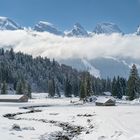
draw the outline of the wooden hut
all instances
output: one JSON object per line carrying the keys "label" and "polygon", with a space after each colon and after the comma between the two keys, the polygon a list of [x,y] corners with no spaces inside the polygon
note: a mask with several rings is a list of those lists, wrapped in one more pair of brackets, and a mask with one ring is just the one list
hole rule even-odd
{"label": "wooden hut", "polygon": [[116,99],[112,98],[101,97],[97,99],[95,103],[97,106],[115,106],[116,101],[114,100]]}
{"label": "wooden hut", "polygon": [[112,96],[111,92],[103,92],[103,95],[106,96]]}
{"label": "wooden hut", "polygon": [[0,95],[0,102],[28,102],[28,96],[24,95]]}

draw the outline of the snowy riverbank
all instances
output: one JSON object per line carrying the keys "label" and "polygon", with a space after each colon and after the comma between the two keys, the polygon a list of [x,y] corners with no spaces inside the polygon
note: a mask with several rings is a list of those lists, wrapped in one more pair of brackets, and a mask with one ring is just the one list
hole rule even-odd
{"label": "snowy riverbank", "polygon": [[[125,106],[121,104],[117,104],[117,106],[111,107],[102,107],[94,106],[94,104],[90,104],[78,105],[70,103],[70,101],[78,101],[78,98],[70,99],[72,98],[52,99],[41,99],[35,99],[31,100],[27,103],[0,103],[0,134],[2,139],[7,140],[52,140],[56,138],[55,136],[61,135],[68,135],[68,131],[71,133],[75,134],[75,136],[71,136],[71,139],[76,140],[74,139],[81,140],[138,140],[140,139],[139,129],[140,130],[140,105],[132,105],[126,104]],[[45,105],[49,107],[40,107],[34,108],[41,110],[41,112],[37,112],[18,115],[13,119],[4,118],[3,115],[9,113],[23,112],[27,112],[29,110],[20,108],[26,106],[39,106]],[[11,128],[15,124],[19,125],[21,129],[18,131]],[[78,132],[72,132],[73,129]]]}

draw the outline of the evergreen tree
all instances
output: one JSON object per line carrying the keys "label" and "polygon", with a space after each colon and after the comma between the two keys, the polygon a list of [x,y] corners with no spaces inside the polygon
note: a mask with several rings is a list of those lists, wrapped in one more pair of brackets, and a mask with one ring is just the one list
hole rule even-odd
{"label": "evergreen tree", "polygon": [[126,79],[121,77],[120,80],[121,87],[122,95],[126,95],[126,86],[127,84]]}
{"label": "evergreen tree", "polygon": [[13,48],[11,48],[9,53],[10,55],[10,59],[13,60],[14,60],[15,56],[14,53]]}
{"label": "evergreen tree", "polygon": [[60,92],[57,84],[56,87],[56,93],[58,97],[61,97]]}
{"label": "evergreen tree", "polygon": [[120,77],[118,76],[116,84],[117,94],[117,96],[116,94],[117,98],[121,99],[123,95],[122,91],[122,87],[120,81]]}
{"label": "evergreen tree", "polygon": [[80,88],[80,100],[83,100],[86,96],[84,83],[85,82],[81,81]]}
{"label": "evergreen tree", "polygon": [[86,97],[92,96],[90,95],[93,93],[91,85],[91,80],[90,75],[91,74],[87,73],[85,79],[85,89]]}
{"label": "evergreen tree", "polygon": [[72,93],[72,86],[69,79],[68,80],[68,76],[67,75],[65,82],[65,88],[64,89],[65,97],[71,97]]}
{"label": "evergreen tree", "polygon": [[109,78],[108,77],[106,81],[105,79],[105,91],[107,91],[111,92],[111,79]]}
{"label": "evergreen tree", "polygon": [[54,97],[55,93],[55,86],[54,79],[52,79],[48,81],[48,92],[50,97]]}
{"label": "evergreen tree", "polygon": [[73,82],[72,85],[72,95],[76,96],[75,97],[79,96],[79,85],[78,80],[77,82]]}
{"label": "evergreen tree", "polygon": [[140,93],[140,81],[137,69],[135,64],[134,63],[130,72],[129,78],[127,84],[127,95],[128,95],[130,100],[132,100],[138,97]]}
{"label": "evergreen tree", "polygon": [[71,81],[72,89],[72,95],[76,96],[75,97],[79,96],[79,81],[77,77],[73,77]]}
{"label": "evergreen tree", "polygon": [[124,78],[120,78],[118,75],[117,79],[117,81],[115,77],[113,78],[112,85],[112,95],[120,99],[121,99],[124,94],[125,96],[126,87]]}
{"label": "evergreen tree", "polygon": [[2,47],[0,50],[0,55],[4,55],[4,49]]}
{"label": "evergreen tree", "polygon": [[21,80],[22,90],[23,88],[23,94],[27,95],[28,97],[28,85],[26,81],[25,81],[23,77]]}
{"label": "evergreen tree", "polygon": [[25,94],[24,89],[24,85],[22,81],[20,80],[19,80],[16,87],[16,94],[20,95]]}
{"label": "evergreen tree", "polygon": [[7,85],[5,81],[2,83],[1,92],[1,94],[7,94]]}
{"label": "evergreen tree", "polygon": [[114,77],[112,83],[112,94],[113,96],[117,96],[117,82],[116,77]]}
{"label": "evergreen tree", "polygon": [[31,95],[32,91],[31,93],[31,87],[29,83],[28,86],[28,91],[27,95],[31,100],[32,97],[32,93]]}

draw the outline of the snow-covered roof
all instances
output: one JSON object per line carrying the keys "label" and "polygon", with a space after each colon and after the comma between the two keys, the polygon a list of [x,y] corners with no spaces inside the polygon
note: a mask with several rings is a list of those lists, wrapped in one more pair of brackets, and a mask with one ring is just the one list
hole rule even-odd
{"label": "snow-covered roof", "polygon": [[25,95],[0,95],[0,99],[19,99],[23,96]]}
{"label": "snow-covered roof", "polygon": [[102,97],[98,97],[96,101],[96,102],[101,103],[105,103],[109,100],[115,101],[115,99],[113,98]]}
{"label": "snow-covered roof", "polygon": [[112,95],[111,92],[103,92],[103,94],[107,96],[111,96]]}

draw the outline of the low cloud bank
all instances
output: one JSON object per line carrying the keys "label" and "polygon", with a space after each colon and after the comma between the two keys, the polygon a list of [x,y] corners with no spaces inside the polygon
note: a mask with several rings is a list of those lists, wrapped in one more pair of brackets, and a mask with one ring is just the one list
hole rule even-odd
{"label": "low cloud bank", "polygon": [[81,58],[94,59],[100,57],[121,57],[125,58],[129,57],[135,59],[140,59],[140,36],[137,36],[133,34],[123,35],[116,34],[108,35],[94,35],[93,37],[87,38],[65,37],[57,36],[52,34],[46,33],[41,33],[29,31],[23,31],[17,30],[19,31],[0,31],[0,47],[11,48],[9,47],[14,47],[15,52],[16,51],[21,51],[25,53],[31,54],[35,57],[37,56],[41,56],[45,57],[46,56],[50,58],[61,59],[77,58]]}

